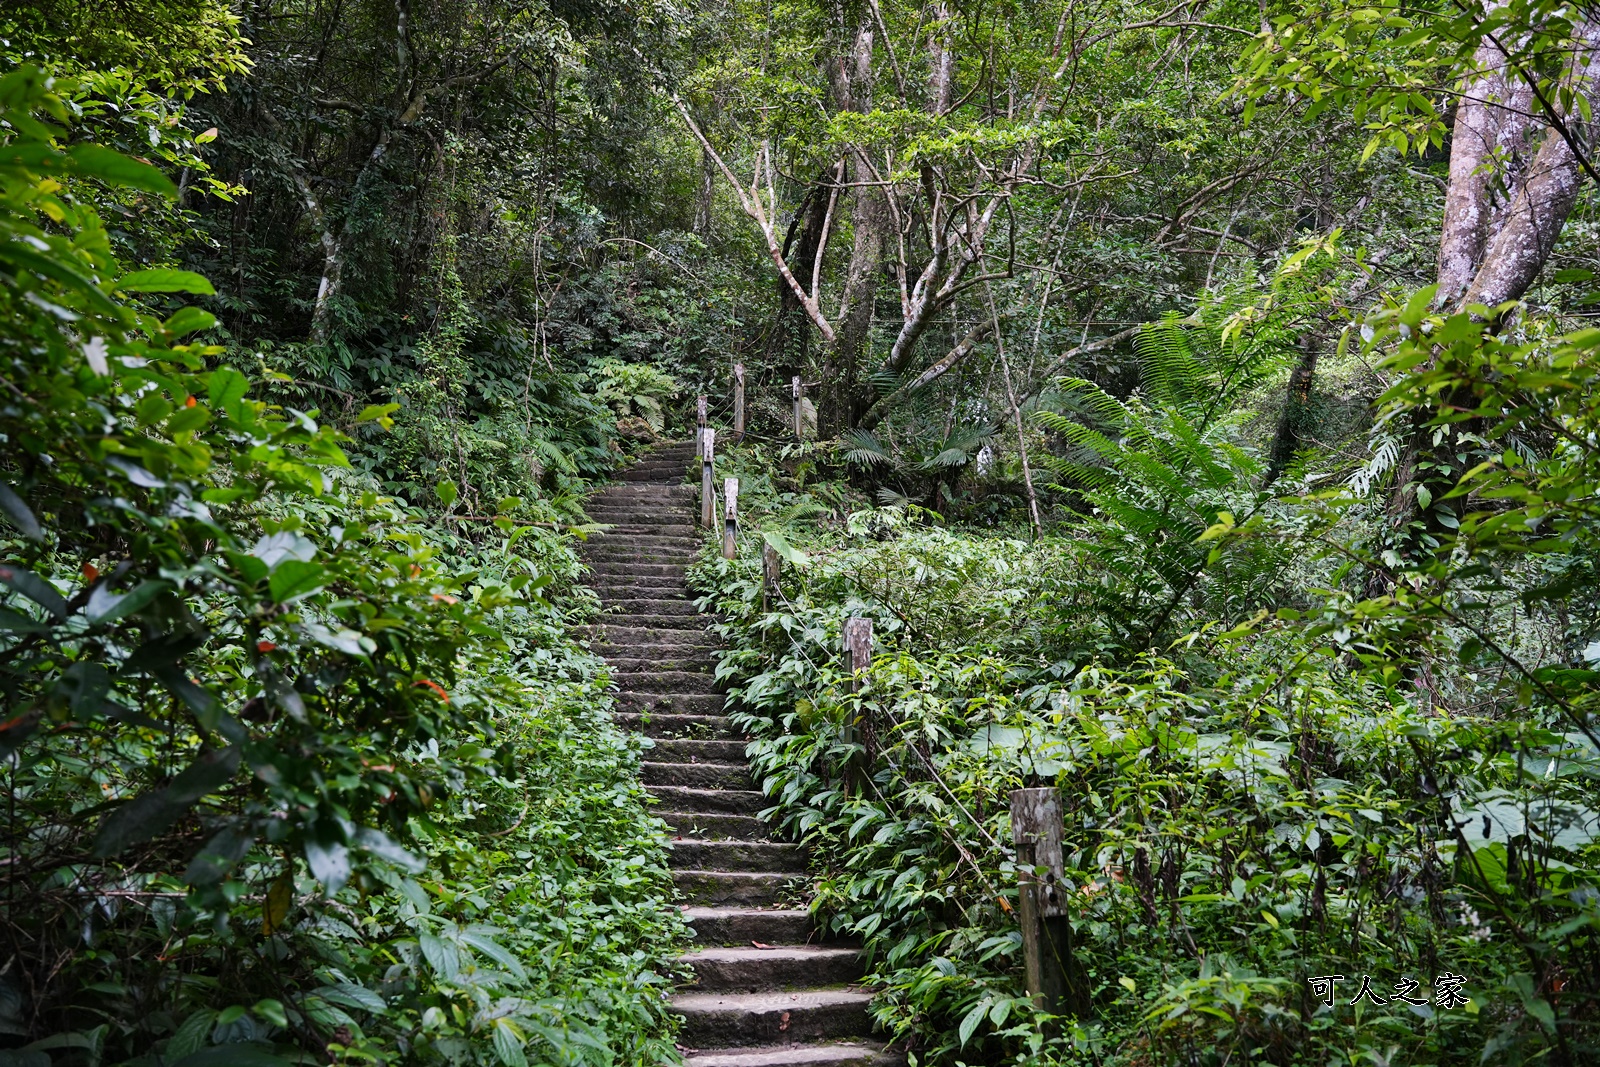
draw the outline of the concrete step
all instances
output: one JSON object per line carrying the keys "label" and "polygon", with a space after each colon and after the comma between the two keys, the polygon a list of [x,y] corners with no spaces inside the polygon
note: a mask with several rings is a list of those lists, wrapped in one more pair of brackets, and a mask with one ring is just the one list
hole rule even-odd
{"label": "concrete step", "polygon": [[763,949],[750,945],[739,947],[713,947],[691,950],[678,959],[692,969],[696,980],[688,988],[703,992],[720,991],[760,992],[809,987],[843,985],[859,979],[864,971],[857,949],[805,945],[775,946]]}
{"label": "concrete step", "polygon": [[687,907],[681,910],[685,920],[695,931],[697,945],[746,945],[753,941],[771,944],[804,944],[813,936],[814,928],[809,912],[797,909],[763,909],[732,907]]}
{"label": "concrete step", "polygon": [[882,1046],[872,1042],[851,1041],[804,1044],[766,1045],[758,1047],[711,1051],[688,1056],[684,1061],[684,1067],[904,1067],[905,1057],[885,1051]]}
{"label": "concrete step", "polygon": [[695,1049],[744,1047],[760,1042],[796,1042],[821,1039],[861,1037],[872,1032],[868,1008],[872,995],[861,991],[840,989],[793,992],[728,994],[708,993],[687,993],[672,998],[671,1007],[686,1019],[679,1043]]}
{"label": "concrete step", "polygon": [[623,693],[634,692],[672,694],[692,694],[709,695],[717,693],[712,674],[682,671],[661,671],[641,672],[613,671],[613,679]]}
{"label": "concrete step", "polygon": [[752,790],[714,790],[672,785],[648,786],[648,791],[659,800],[663,809],[675,812],[700,812],[711,814],[755,815],[770,805],[762,793]]}
{"label": "concrete step", "polygon": [[654,761],[664,763],[742,763],[746,758],[746,743],[738,740],[714,740],[665,738],[656,742],[651,754]]}
{"label": "concrete step", "polygon": [[752,784],[748,767],[745,763],[729,764],[714,763],[704,764],[645,761],[641,763],[641,777],[646,786],[676,786],[712,790],[748,790]]}
{"label": "concrete step", "polygon": [[655,811],[655,815],[665,821],[675,834],[682,838],[700,840],[763,840],[768,832],[766,825],[753,816],[688,812],[673,812]]}
{"label": "concrete step", "polygon": [[801,874],[806,871],[806,854],[801,846],[787,843],[757,840],[723,840],[719,841],[675,840],[668,843],[671,849],[671,865],[679,867],[706,870]]}
{"label": "concrete step", "polygon": [[692,905],[713,905],[722,904],[748,906],[774,905],[799,895],[807,882],[802,876],[767,872],[740,872],[675,869],[672,873],[674,884],[684,900]]}

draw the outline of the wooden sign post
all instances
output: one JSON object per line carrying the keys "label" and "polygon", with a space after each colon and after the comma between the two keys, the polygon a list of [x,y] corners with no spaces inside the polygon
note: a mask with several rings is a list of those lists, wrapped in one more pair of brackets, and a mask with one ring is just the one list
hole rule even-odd
{"label": "wooden sign post", "polygon": [[[855,718],[847,723],[844,740],[848,743],[860,743],[862,751],[849,768],[847,776],[853,790],[864,791],[875,759],[875,734],[872,721],[865,707],[858,702]],[[852,694],[859,693],[861,682],[859,676],[870,667],[873,642],[873,627],[871,618],[852,617],[846,620],[843,631],[843,649],[849,659],[851,678],[850,685]]]}
{"label": "wooden sign post", "polygon": [[743,363],[735,363],[733,369],[734,379],[733,438],[735,442],[741,442],[745,434],[745,369]]}
{"label": "wooden sign post", "polygon": [[735,558],[737,546],[737,499],[739,488],[738,478],[726,478],[724,484],[724,503],[725,509],[722,542],[722,557],[730,560]]}
{"label": "wooden sign post", "polygon": [[803,440],[803,424],[802,401],[804,394],[804,388],[800,376],[794,376],[792,380],[793,408],[793,426],[794,436],[797,441]]}
{"label": "wooden sign post", "polygon": [[705,529],[714,529],[715,519],[714,457],[715,429],[707,427],[700,431],[701,441],[702,481],[701,524]]}
{"label": "wooden sign post", "polygon": [[781,569],[781,557],[773,546],[763,542],[762,555],[762,590],[763,612],[768,611],[779,590],[779,584]]}
{"label": "wooden sign post", "polygon": [[1026,986],[1037,1007],[1054,1014],[1084,1015],[1088,1010],[1085,976],[1073,953],[1071,924],[1066,905],[1063,845],[1063,812],[1060,791],[1054,788],[1017,789],[1011,793],[1011,815],[1019,882],[1019,915],[1023,943]]}

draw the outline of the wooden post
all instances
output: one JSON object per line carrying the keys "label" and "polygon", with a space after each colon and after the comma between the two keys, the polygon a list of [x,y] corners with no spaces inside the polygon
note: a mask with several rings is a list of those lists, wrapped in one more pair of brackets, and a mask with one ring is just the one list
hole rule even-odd
{"label": "wooden post", "polygon": [[[844,740],[848,743],[859,743],[863,750],[848,770],[847,777],[853,789],[863,793],[875,760],[875,732],[868,711],[858,703],[855,718],[847,724]],[[870,618],[853,617],[846,620],[843,631],[843,648],[849,658],[851,677],[850,685],[852,694],[859,693],[860,683],[859,675],[870,667],[873,641],[873,627]]]}
{"label": "wooden post", "polygon": [[714,529],[715,519],[714,458],[714,446],[715,432],[714,428],[706,427],[700,431],[701,436],[702,482],[701,525],[707,529]]}
{"label": "wooden post", "polygon": [[735,558],[737,545],[737,499],[739,488],[738,478],[726,478],[724,484],[724,502],[725,508],[722,543],[722,557],[730,560]]}
{"label": "wooden post", "polygon": [[736,443],[742,441],[745,433],[745,369],[743,363],[735,363],[733,368],[734,380],[733,438]]}
{"label": "wooden post", "polygon": [[781,559],[776,549],[764,542],[762,552],[762,563],[763,577],[762,586],[763,612],[768,611],[779,590]]}
{"label": "wooden post", "polygon": [[1084,1015],[1088,1010],[1085,977],[1072,949],[1072,932],[1065,897],[1063,844],[1063,811],[1059,790],[1052,788],[1017,789],[1011,793],[1011,814],[1019,881],[1019,916],[1023,942],[1026,986],[1037,1007],[1054,1014]]}
{"label": "wooden post", "polygon": [[793,426],[794,436],[797,441],[803,440],[803,432],[802,399],[804,395],[804,389],[800,376],[794,376],[792,380],[793,410]]}
{"label": "wooden post", "polygon": [[702,431],[707,427],[708,419],[708,399],[706,395],[699,395],[697,399],[697,428]]}

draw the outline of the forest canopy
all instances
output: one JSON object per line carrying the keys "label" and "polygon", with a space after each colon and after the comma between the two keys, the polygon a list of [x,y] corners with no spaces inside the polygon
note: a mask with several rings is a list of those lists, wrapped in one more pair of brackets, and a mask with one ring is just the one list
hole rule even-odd
{"label": "forest canopy", "polygon": [[[806,847],[817,927],[860,947],[880,1038],[908,1064],[1588,1064],[1600,1056],[1600,263],[1597,214],[1600,12],[1545,0],[1432,3],[1037,0],[252,0],[17,0],[0,12],[0,733],[8,796],[0,866],[0,1067],[273,1067],[287,1063],[658,1064],[683,1060],[669,998],[688,933],[674,895],[669,834],[639,776],[651,743],[618,726],[618,678],[594,645],[587,496],[643,452],[715,428],[717,472],[741,486],[729,554],[709,535],[692,576],[772,832]],[[1065,1010],[1034,1000],[1024,975],[1010,791],[1060,789],[1072,990]],[[877,655],[856,674],[839,653],[846,619],[871,619]]]}

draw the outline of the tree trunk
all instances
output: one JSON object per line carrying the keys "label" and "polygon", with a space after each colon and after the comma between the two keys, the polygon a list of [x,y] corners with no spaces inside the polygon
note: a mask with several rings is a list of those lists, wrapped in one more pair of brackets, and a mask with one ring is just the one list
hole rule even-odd
{"label": "tree trunk", "polygon": [[1270,487],[1283,474],[1296,453],[1304,444],[1303,432],[1310,417],[1310,401],[1315,372],[1323,339],[1317,331],[1305,333],[1300,339],[1301,357],[1290,376],[1284,407],[1273,439],[1265,485]]}
{"label": "tree trunk", "polygon": [[[1486,38],[1476,54],[1475,67],[1455,122],[1439,258],[1439,304],[1454,311],[1476,303],[1492,307],[1521,298],[1543,269],[1581,190],[1584,169],[1567,138],[1555,125],[1563,122],[1568,135],[1586,144],[1592,125],[1575,106],[1567,116],[1545,115],[1543,124],[1525,117],[1540,105],[1496,41]],[[1397,463],[1393,488],[1386,509],[1390,538],[1403,552],[1419,538],[1409,530],[1422,518],[1416,490],[1426,486],[1434,500],[1443,500],[1460,472],[1454,455],[1463,426],[1453,427],[1436,446],[1425,412],[1416,412]],[[1589,22],[1578,33],[1579,52],[1572,62],[1575,87],[1595,107],[1600,107],[1595,81],[1600,74],[1600,26]],[[1368,596],[1384,593],[1388,580],[1376,570],[1365,583]],[[1428,519],[1426,532],[1439,533],[1443,529]],[[1493,174],[1497,159],[1506,160],[1499,175]],[[1530,142],[1538,148],[1524,163]]]}
{"label": "tree trunk", "polygon": [[[824,356],[818,400],[818,437],[827,438],[855,422],[860,400],[861,365],[867,348],[881,266],[888,208],[883,192],[871,183],[871,170],[855,151],[847,159],[853,240],[841,298],[837,335]],[[835,5],[835,28],[841,48],[829,65],[830,84],[834,105],[842,111],[870,112],[874,100],[871,70],[875,28],[869,5]]]}

